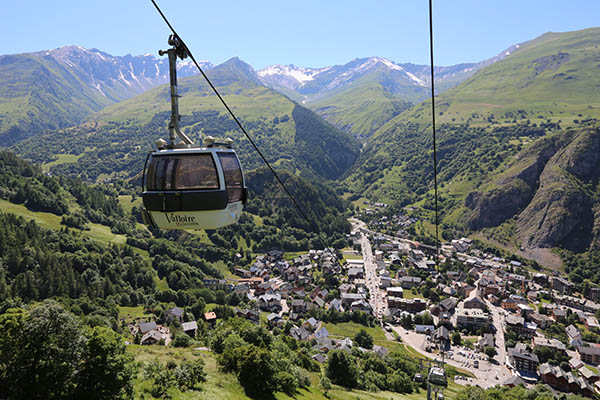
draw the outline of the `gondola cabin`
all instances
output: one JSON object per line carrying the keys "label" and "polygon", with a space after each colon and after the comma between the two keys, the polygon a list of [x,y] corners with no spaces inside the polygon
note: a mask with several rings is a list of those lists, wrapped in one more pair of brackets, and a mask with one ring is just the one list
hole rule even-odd
{"label": "gondola cabin", "polygon": [[240,162],[234,150],[224,147],[164,149],[150,153],[146,160],[143,182],[144,189],[143,193],[144,215],[147,224],[163,229],[214,229],[236,223],[240,216],[247,199],[247,191]]}

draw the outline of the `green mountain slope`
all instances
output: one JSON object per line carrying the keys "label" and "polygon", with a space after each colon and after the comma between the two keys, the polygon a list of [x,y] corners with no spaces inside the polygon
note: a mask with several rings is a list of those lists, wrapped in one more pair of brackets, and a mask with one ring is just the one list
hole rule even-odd
{"label": "green mountain slope", "polygon": [[[335,126],[351,133],[359,138],[367,138],[380,127],[397,115],[413,106],[412,102],[407,100],[404,96],[390,91],[380,82],[374,80],[356,84],[351,87],[327,97],[308,104],[309,107]],[[422,100],[422,96],[414,96],[413,100]]]}
{"label": "green mountain slope", "polygon": [[[438,129],[438,167],[443,221],[448,229],[458,227],[463,230],[498,229],[511,231],[514,245],[532,249],[562,246],[580,251],[597,246],[595,217],[598,207],[596,164],[594,156],[600,103],[596,78],[600,56],[600,29],[595,28],[582,31],[544,35],[522,45],[509,57],[481,70],[464,83],[436,97]],[[433,178],[430,102],[424,102],[394,118],[375,133],[346,179],[355,193],[354,198],[362,196],[385,201],[399,206],[415,204],[431,210],[433,206],[432,190]],[[580,164],[578,172],[573,172],[573,163]]]}
{"label": "green mountain slope", "polygon": [[[270,162],[288,170],[335,180],[354,163],[359,151],[359,144],[354,138],[326,123],[317,115],[276,92],[261,85],[251,67],[238,59],[232,59],[208,72],[212,80]],[[60,154],[70,154],[78,156],[65,159],[66,163],[55,165],[52,170],[99,181],[108,179],[133,177],[142,171],[145,156],[158,137],[168,137],[167,126],[170,115],[169,86],[162,86],[148,91],[136,97],[108,107],[91,117],[92,122],[58,132],[33,138],[16,147],[17,151],[26,158],[41,164],[53,161]],[[262,162],[208,86],[199,76],[179,80],[181,124],[183,129],[198,144],[206,134],[222,138],[232,137],[244,167],[250,169],[260,166]]]}
{"label": "green mountain slope", "polygon": [[[562,124],[571,124],[573,120],[588,117],[596,117],[600,115],[600,96],[598,96],[598,65],[600,61],[600,28],[591,28],[585,30],[562,33],[547,33],[533,40],[522,44],[513,54],[494,64],[481,70],[462,84],[439,95],[436,101],[436,110],[441,113],[437,116],[440,123],[462,123],[468,121],[485,124],[490,122],[501,123],[511,123],[515,120],[528,119],[534,123],[548,119],[554,122],[561,120]],[[407,120],[429,123],[430,118],[429,103],[424,103],[400,118]]]}
{"label": "green mountain slope", "polygon": [[44,130],[49,130],[61,128],[83,121],[85,117],[111,103],[112,101],[82,82],[75,74],[68,70],[55,59],[51,57],[44,57],[33,54],[20,54],[0,57],[0,137],[4,145],[10,144]]}

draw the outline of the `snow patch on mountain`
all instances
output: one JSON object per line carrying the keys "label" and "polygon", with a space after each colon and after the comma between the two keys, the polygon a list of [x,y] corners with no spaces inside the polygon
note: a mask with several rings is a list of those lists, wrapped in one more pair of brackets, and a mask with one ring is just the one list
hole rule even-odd
{"label": "snow patch on mountain", "polygon": [[258,71],[259,77],[264,78],[270,76],[280,76],[287,77],[291,78],[296,81],[301,85],[305,84],[305,83],[314,79],[314,76],[330,68],[329,67],[318,69],[307,68],[297,67],[291,64],[289,65],[273,65]]}

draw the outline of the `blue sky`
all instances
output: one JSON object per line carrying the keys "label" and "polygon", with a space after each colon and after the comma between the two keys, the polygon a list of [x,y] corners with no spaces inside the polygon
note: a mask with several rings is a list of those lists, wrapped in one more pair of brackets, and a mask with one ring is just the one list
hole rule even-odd
{"label": "blue sky", "polygon": [[[236,55],[258,69],[273,64],[291,64],[314,67],[345,63],[357,57],[382,56],[397,62],[428,63],[428,16],[427,0],[363,1],[349,0],[247,1],[156,0],[198,59],[205,59],[218,64]],[[68,44],[100,49],[114,55],[156,53],[159,48],[165,48],[168,31],[149,0],[20,0],[3,2],[2,9],[4,18],[0,27],[0,54],[28,52],[53,48]],[[446,65],[478,61],[491,57],[513,44],[532,39],[548,31],[558,32],[582,29],[600,25],[600,0],[434,0],[435,65]]]}

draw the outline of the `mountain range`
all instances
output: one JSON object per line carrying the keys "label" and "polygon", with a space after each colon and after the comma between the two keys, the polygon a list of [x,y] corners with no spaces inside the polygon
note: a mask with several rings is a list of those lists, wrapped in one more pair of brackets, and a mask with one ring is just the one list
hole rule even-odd
{"label": "mountain range", "polygon": [[[136,56],[113,56],[96,49],[88,49],[78,46],[65,46],[56,49],[31,53],[0,56],[0,136],[5,144],[10,144],[40,132],[67,127],[81,122],[92,113],[98,111],[108,105],[139,94],[148,89],[168,82],[168,60],[150,55]],[[179,64],[179,75],[183,77],[196,74],[196,68],[188,61]],[[212,63],[202,62],[204,68],[209,69],[213,67]]]}
{"label": "mountain range", "polygon": [[[600,103],[596,76],[600,62],[600,28],[573,32],[549,33],[506,49],[493,58],[482,62],[435,68],[441,215],[448,235],[479,232],[512,248],[536,249],[560,246],[578,251],[597,248],[600,229],[597,160],[587,149],[595,149]],[[338,192],[359,203],[366,199],[385,201],[396,207],[411,206],[421,208],[428,219],[432,192],[430,87],[428,66],[393,62],[382,57],[358,58],[344,65],[315,68],[275,65],[258,71],[235,57],[218,66],[204,65],[211,79],[274,164],[300,175],[341,182]],[[94,182],[133,177],[139,172],[145,149],[164,132],[170,105],[165,60],[149,56],[113,57],[98,50],[70,46],[50,51],[0,57],[0,135],[27,159],[52,166],[52,171],[82,176]],[[205,134],[233,137],[245,166],[255,169],[260,163],[206,85],[189,65],[181,62],[180,100],[183,130],[196,139]]]}
{"label": "mountain range", "polygon": [[[140,94],[149,89],[168,82],[168,60],[148,54],[140,56],[113,56],[99,50],[72,45],[33,53],[6,55],[0,56],[0,136],[7,145],[42,131],[62,128],[83,122],[87,116],[107,106]],[[249,66],[248,73],[254,81],[271,88],[312,109],[336,126],[364,139],[387,121],[428,96],[429,66],[409,64],[397,64],[382,57],[354,59],[347,64],[316,68],[274,65],[258,71]],[[441,90],[457,85],[482,67],[502,58],[506,51],[494,58],[477,64],[464,64],[448,67],[436,67],[438,85]],[[196,75],[197,70],[188,59],[178,62],[179,78]],[[200,61],[203,70],[210,70],[215,66],[207,61]]]}

